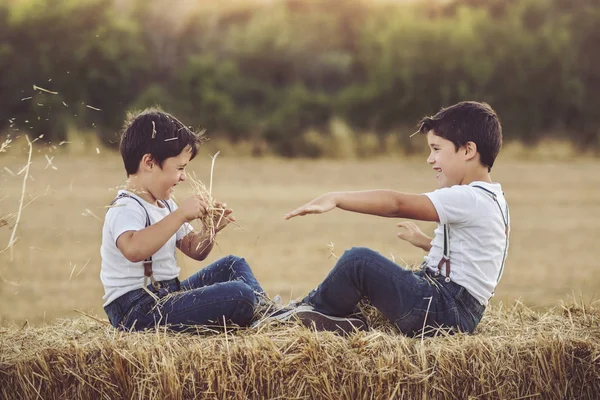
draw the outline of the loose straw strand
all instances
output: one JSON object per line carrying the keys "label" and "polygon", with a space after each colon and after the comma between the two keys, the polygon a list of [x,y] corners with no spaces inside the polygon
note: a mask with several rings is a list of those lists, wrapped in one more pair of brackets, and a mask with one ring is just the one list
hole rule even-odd
{"label": "loose straw strand", "polygon": [[32,150],[32,144],[27,135],[25,137],[27,140],[29,148],[28,161],[25,170],[19,207],[17,215],[15,224],[12,231],[10,239],[8,243],[7,248],[11,248],[11,255],[10,260],[13,261],[14,257],[13,244],[14,246],[16,232],[22,213],[23,205],[25,194],[27,181],[29,172],[29,168],[31,164]]}

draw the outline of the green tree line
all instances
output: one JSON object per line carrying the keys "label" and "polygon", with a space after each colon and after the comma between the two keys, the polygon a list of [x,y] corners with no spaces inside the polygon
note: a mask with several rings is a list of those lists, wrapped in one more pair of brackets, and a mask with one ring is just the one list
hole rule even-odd
{"label": "green tree line", "polygon": [[54,143],[65,139],[69,128],[96,132],[106,144],[115,145],[126,110],[159,104],[187,124],[208,130],[209,135],[233,140],[261,140],[281,155],[320,155],[306,144],[306,131],[313,130],[329,136],[333,120],[342,122],[354,132],[368,132],[382,138],[393,133],[409,131],[421,117],[435,113],[440,108],[465,99],[487,101],[497,110],[503,122],[505,138],[534,143],[547,134],[567,138],[581,148],[600,149],[600,3],[596,0],[457,0],[450,2],[374,2],[354,0],[308,0],[192,2],[173,0],[0,0],[0,132],[30,132]]}

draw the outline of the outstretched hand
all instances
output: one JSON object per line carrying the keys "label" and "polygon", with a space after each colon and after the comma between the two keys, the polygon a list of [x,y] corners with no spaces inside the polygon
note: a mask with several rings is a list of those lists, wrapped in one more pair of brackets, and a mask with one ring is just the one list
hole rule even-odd
{"label": "outstretched hand", "polygon": [[317,214],[324,213],[333,209],[336,208],[336,203],[334,198],[330,195],[323,195],[285,215],[283,219],[288,220],[297,216],[303,216],[309,214]]}

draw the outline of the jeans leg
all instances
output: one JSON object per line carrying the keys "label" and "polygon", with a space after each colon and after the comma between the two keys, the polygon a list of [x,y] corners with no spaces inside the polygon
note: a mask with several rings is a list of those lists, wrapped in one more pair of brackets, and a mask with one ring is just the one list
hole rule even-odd
{"label": "jeans leg", "polygon": [[234,281],[215,284],[200,288],[179,292],[156,303],[152,300],[140,305],[129,314],[123,324],[127,328],[134,326],[135,330],[150,328],[156,325],[168,325],[171,330],[185,330],[188,326],[201,325],[212,325],[235,324],[241,326],[247,326],[252,318],[256,301],[256,296],[252,288],[240,281]]}
{"label": "jeans leg", "polygon": [[323,282],[303,300],[312,305],[317,309],[335,316],[345,316],[351,314],[361,299],[365,297],[387,317],[394,321],[409,312],[413,305],[411,289],[417,286],[421,278],[397,265],[380,254],[370,249],[357,247],[345,252]]}
{"label": "jeans leg", "polygon": [[407,334],[414,334],[421,329],[427,318],[427,325],[452,325],[456,319],[456,308],[450,295],[441,289],[427,281],[422,275],[416,274],[399,266],[375,251],[365,248],[354,248],[345,252],[324,281],[303,300],[325,314],[342,317],[350,315],[360,300],[364,297],[403,332]]}
{"label": "jeans leg", "polygon": [[245,283],[257,293],[264,293],[264,291],[258,282],[249,265],[244,258],[238,257],[233,255],[229,255],[216,261],[208,266],[202,269],[185,280],[181,284],[182,290],[187,290],[204,287],[218,283],[234,281],[241,281]]}

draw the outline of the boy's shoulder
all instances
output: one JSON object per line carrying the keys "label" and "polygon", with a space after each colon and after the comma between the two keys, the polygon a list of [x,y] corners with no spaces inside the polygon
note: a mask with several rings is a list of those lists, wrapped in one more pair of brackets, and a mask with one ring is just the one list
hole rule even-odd
{"label": "boy's shoulder", "polygon": [[484,214],[488,214],[495,211],[490,207],[480,207],[489,203],[483,200],[487,198],[497,201],[505,202],[501,185],[498,183],[476,182],[465,185],[456,185],[446,188],[441,188],[425,194],[429,197],[437,211],[440,223],[465,223]]}
{"label": "boy's shoulder", "polygon": [[431,198],[436,198],[442,201],[447,200],[445,201],[454,199],[462,201],[467,201],[470,199],[475,199],[477,192],[475,188],[470,185],[454,185],[450,187],[444,187],[436,189],[430,192],[424,194]]}
{"label": "boy's shoulder", "polygon": [[484,194],[491,196],[503,196],[504,194],[501,184],[497,182],[491,182],[475,181],[468,184],[455,185],[450,187],[440,188],[428,193],[444,196],[461,195],[468,197],[478,196]]}
{"label": "boy's shoulder", "polygon": [[136,195],[126,190],[119,190],[116,196],[110,201],[109,206],[109,210],[123,208],[127,207],[130,205],[137,205],[138,209],[142,207],[140,200]]}
{"label": "boy's shoulder", "polygon": [[[148,213],[157,208],[149,204],[140,197],[126,190],[119,190],[115,198],[111,201],[106,215],[105,220],[112,218],[122,218],[126,216],[133,216],[137,219],[143,217],[149,224],[150,220],[150,214]],[[172,198],[167,200],[159,200],[163,205],[167,207],[168,211],[172,212],[178,208],[176,203]]]}
{"label": "boy's shoulder", "polygon": [[127,231],[136,231],[150,225],[150,217],[146,210],[131,197],[123,196],[116,196],[111,203],[105,215],[103,226],[103,240],[112,243],[114,239],[118,237],[123,233]]}
{"label": "boy's shoulder", "polygon": [[121,218],[121,217],[129,215],[142,216],[145,218],[147,211],[136,195],[125,190],[120,190],[109,204],[105,219],[107,221],[117,217]]}

